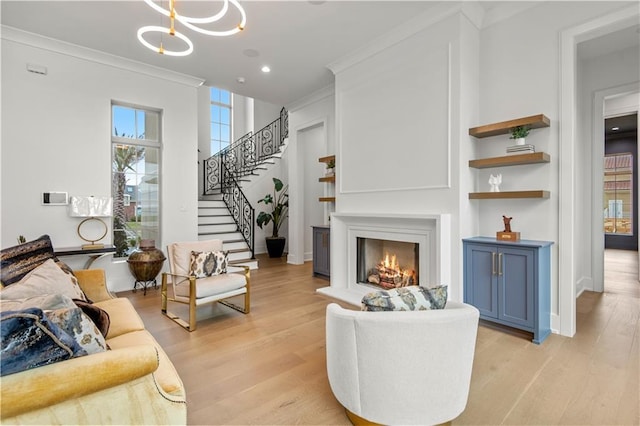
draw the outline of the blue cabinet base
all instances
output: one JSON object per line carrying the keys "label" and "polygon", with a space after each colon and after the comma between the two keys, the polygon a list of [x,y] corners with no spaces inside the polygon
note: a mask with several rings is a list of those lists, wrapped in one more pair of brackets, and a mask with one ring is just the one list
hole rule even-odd
{"label": "blue cabinet base", "polygon": [[540,345],[551,333],[550,323],[551,259],[551,242],[544,241],[524,240],[517,242],[505,242],[486,237],[463,238],[464,258],[464,301],[477,307],[480,311],[480,319],[501,325],[533,333],[533,342]]}

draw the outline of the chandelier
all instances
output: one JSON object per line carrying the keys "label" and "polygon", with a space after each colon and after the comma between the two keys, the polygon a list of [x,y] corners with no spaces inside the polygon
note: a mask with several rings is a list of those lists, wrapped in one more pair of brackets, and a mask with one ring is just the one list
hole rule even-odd
{"label": "chandelier", "polygon": [[[175,6],[176,0],[169,0],[169,9],[164,8],[156,3],[152,0],[143,0],[152,8],[163,15],[169,17],[171,25],[167,28],[160,26],[145,26],[140,28],[137,33],[137,37],[142,44],[149,49],[158,53],[173,56],[187,56],[193,52],[193,44],[187,36],[175,30],[175,19],[191,30],[207,35],[214,36],[229,36],[238,33],[244,29],[246,22],[246,14],[244,10],[237,0],[223,0],[222,8],[216,14],[206,17],[201,18],[185,16],[178,13]],[[157,32],[174,36],[182,40],[187,46],[186,50],[178,51],[174,51],[165,49],[161,40],[159,46],[155,46],[147,41],[144,37],[144,33]],[[226,15],[229,9],[229,2],[240,12],[241,18],[240,23],[231,29],[216,31],[204,29],[196,25],[209,24],[219,20]]]}

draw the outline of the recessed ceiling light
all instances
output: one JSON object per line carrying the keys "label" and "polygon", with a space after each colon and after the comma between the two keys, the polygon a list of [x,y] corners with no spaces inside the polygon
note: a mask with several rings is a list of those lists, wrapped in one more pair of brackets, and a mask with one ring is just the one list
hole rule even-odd
{"label": "recessed ceiling light", "polygon": [[616,131],[619,130],[619,127],[612,127],[611,129],[612,131]]}
{"label": "recessed ceiling light", "polygon": [[261,71],[264,73],[269,73],[271,71],[270,67],[265,65],[265,67],[264,65],[261,69]]}

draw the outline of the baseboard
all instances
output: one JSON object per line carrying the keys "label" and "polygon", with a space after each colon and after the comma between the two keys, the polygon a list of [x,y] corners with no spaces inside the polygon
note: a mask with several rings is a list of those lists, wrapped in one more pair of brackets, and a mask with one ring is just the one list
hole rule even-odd
{"label": "baseboard", "polygon": [[589,277],[582,277],[577,281],[576,286],[576,299],[585,291],[593,291],[593,282],[591,278]]}

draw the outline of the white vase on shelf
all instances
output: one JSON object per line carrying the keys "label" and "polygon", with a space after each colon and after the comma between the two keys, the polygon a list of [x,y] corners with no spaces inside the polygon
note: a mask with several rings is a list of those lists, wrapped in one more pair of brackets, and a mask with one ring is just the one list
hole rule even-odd
{"label": "white vase on shelf", "polygon": [[525,138],[516,138],[515,140],[515,144],[518,145],[524,145],[525,143]]}

